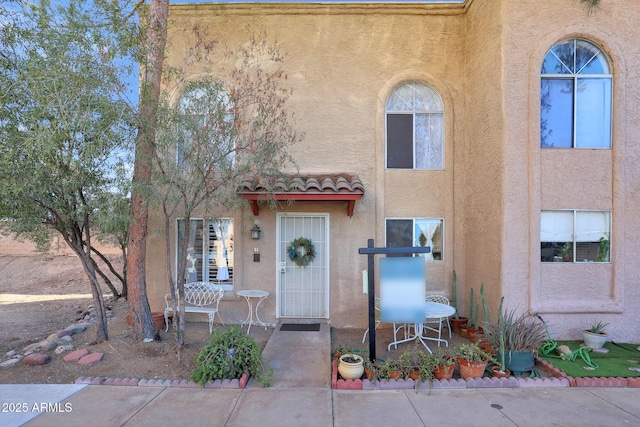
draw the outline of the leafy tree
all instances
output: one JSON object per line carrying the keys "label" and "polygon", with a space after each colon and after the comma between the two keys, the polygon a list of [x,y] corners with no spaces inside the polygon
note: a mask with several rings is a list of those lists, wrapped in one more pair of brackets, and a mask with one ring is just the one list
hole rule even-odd
{"label": "leafy tree", "polygon": [[[177,243],[181,248],[172,252],[171,227],[176,217],[187,219],[197,210],[199,215],[209,216],[238,208],[246,202],[237,194],[243,180],[256,179],[266,182],[280,174],[285,165],[294,165],[287,149],[302,137],[294,129],[292,115],[286,110],[290,91],[284,84],[287,77],[282,68],[284,57],[274,42],[270,42],[265,32],[253,33],[248,31],[249,42],[239,49],[230,51],[216,50],[217,44],[209,41],[205,30],[195,27],[190,41],[185,64],[177,70],[166,70],[176,79],[171,86],[176,86],[181,94],[178,102],[170,102],[168,93],[164,94],[158,116],[155,159],[153,173],[155,195],[152,199],[158,203],[164,215],[168,280],[174,301],[182,300],[184,293],[184,279],[175,280],[186,276],[188,238],[191,225],[190,221],[183,221],[182,238]],[[180,310],[174,318],[178,352],[184,342],[184,304],[180,304]],[[206,77],[191,81],[183,77],[195,63],[207,67]],[[177,274],[173,275],[171,253],[183,254],[178,261]]]}
{"label": "leafy tree", "polygon": [[128,72],[122,61],[128,54],[134,37],[116,2],[69,0],[56,5],[44,0],[37,4],[29,4],[19,1],[8,3],[0,8],[0,155],[0,213],[2,230],[33,240],[43,249],[48,243],[53,233],[59,233],[68,245],[78,256],[89,279],[97,316],[97,342],[108,339],[103,296],[98,277],[105,277],[94,258],[94,254],[99,254],[93,246],[94,231],[100,226],[109,227],[99,219],[108,216],[106,209],[114,198],[119,184],[126,179],[127,157],[134,135],[135,113],[126,97],[123,74]]}

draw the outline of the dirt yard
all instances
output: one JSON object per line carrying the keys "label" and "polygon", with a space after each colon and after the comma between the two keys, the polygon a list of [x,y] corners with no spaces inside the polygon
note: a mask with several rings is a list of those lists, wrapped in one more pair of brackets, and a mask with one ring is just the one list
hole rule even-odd
{"label": "dirt yard", "polygon": [[[0,363],[10,358],[5,354],[13,350],[20,354],[27,345],[38,342],[74,323],[83,316],[92,301],[88,280],[78,259],[70,256],[0,256]],[[124,320],[128,312],[127,300],[120,300],[107,303],[113,314],[108,323],[109,340],[99,344],[92,344],[96,339],[95,327],[74,335],[71,344],[77,349],[85,348],[91,353],[105,353],[103,361],[91,366],[82,366],[64,361],[63,356],[69,353],[56,354],[53,350],[46,352],[52,359],[49,363],[39,366],[27,366],[20,362],[13,366],[0,368],[0,383],[72,383],[79,377],[100,377],[154,379],[187,379],[194,366],[197,353],[208,341],[209,337],[207,322],[188,322],[186,334],[186,344],[182,351],[183,364],[178,363],[173,333],[161,331],[162,341],[149,343],[137,342],[133,340],[131,329]],[[272,329],[252,328],[251,334],[263,347],[271,333]],[[105,295],[111,295],[105,286]]]}

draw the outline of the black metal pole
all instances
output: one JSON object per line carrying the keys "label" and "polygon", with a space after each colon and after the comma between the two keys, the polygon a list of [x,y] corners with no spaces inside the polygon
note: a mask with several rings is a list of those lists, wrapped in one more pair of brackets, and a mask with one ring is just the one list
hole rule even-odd
{"label": "black metal pole", "polygon": [[376,254],[403,254],[426,253],[430,253],[430,247],[406,247],[384,248],[374,248],[374,239],[368,239],[367,248],[359,248],[359,254],[367,254],[368,260],[367,266],[368,272],[368,303],[369,315],[368,319],[369,327],[369,358],[372,363],[376,358],[376,341],[375,318],[375,290],[374,285],[375,281],[374,264],[374,258]]}
{"label": "black metal pole", "polygon": [[[370,253],[367,255],[368,259],[368,274],[367,272],[368,280],[368,287],[369,331],[369,357],[371,362],[374,362],[376,358],[376,340],[375,317],[375,292],[374,285],[375,281],[374,278],[374,253]],[[368,239],[367,247],[370,249],[374,248],[374,239]]]}

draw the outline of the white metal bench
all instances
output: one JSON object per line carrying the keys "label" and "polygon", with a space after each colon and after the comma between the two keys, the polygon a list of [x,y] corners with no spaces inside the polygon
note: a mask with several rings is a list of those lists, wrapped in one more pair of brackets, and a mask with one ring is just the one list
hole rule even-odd
{"label": "white metal bench", "polygon": [[[218,309],[219,303],[225,293],[222,287],[216,284],[208,282],[192,282],[184,285],[184,293],[185,313],[189,312],[196,313],[204,313],[208,314],[209,320],[209,328],[211,334],[212,332],[215,316],[217,313],[221,323],[224,325]],[[173,308],[171,302],[171,294],[166,294],[165,299],[166,307],[164,313],[166,327],[165,332],[168,331],[169,323],[168,319],[169,314],[173,313]],[[179,304],[175,308],[179,310]]]}

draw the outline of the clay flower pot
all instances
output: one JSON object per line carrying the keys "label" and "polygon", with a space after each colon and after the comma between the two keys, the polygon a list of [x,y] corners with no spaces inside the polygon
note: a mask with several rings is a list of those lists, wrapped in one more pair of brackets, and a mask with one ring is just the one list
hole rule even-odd
{"label": "clay flower pot", "polygon": [[165,325],[164,312],[152,312],[152,319],[154,323],[157,330],[163,330],[165,329]]}
{"label": "clay flower pot", "polygon": [[340,375],[343,379],[356,379],[361,378],[364,372],[363,359],[361,356],[354,354],[345,354],[339,357],[338,371]]}
{"label": "clay flower pot", "polygon": [[479,378],[483,376],[486,367],[489,361],[474,362],[459,358],[458,357],[457,361],[459,366],[460,374],[463,379],[474,378]]}
{"label": "clay flower pot", "polygon": [[410,370],[408,375],[410,379],[416,380],[420,378],[420,371],[418,368],[414,368]]}
{"label": "clay flower pot", "polygon": [[587,330],[583,330],[583,340],[586,346],[596,349],[602,348],[607,341],[607,334],[601,334],[593,333]]}
{"label": "clay flower pot", "polygon": [[453,364],[444,364],[438,365],[438,366],[433,372],[435,380],[436,379],[440,380],[444,380],[451,379],[453,376],[454,371],[455,367],[455,363],[451,363]]}
{"label": "clay flower pot", "polygon": [[468,322],[468,318],[467,317],[463,317],[459,316],[461,317],[455,318],[455,317],[450,319],[451,329],[452,327],[453,332],[459,333],[460,334],[461,333],[461,329],[464,325],[466,328],[466,326]]}
{"label": "clay flower pot", "polygon": [[506,367],[503,372],[500,370],[500,366],[496,365],[495,365],[491,367],[492,375],[493,377],[502,378],[510,377],[511,373]]}
{"label": "clay flower pot", "polygon": [[484,331],[482,327],[479,327],[476,329],[472,327],[468,327],[469,340],[474,343],[478,342],[482,339],[484,335]]}

